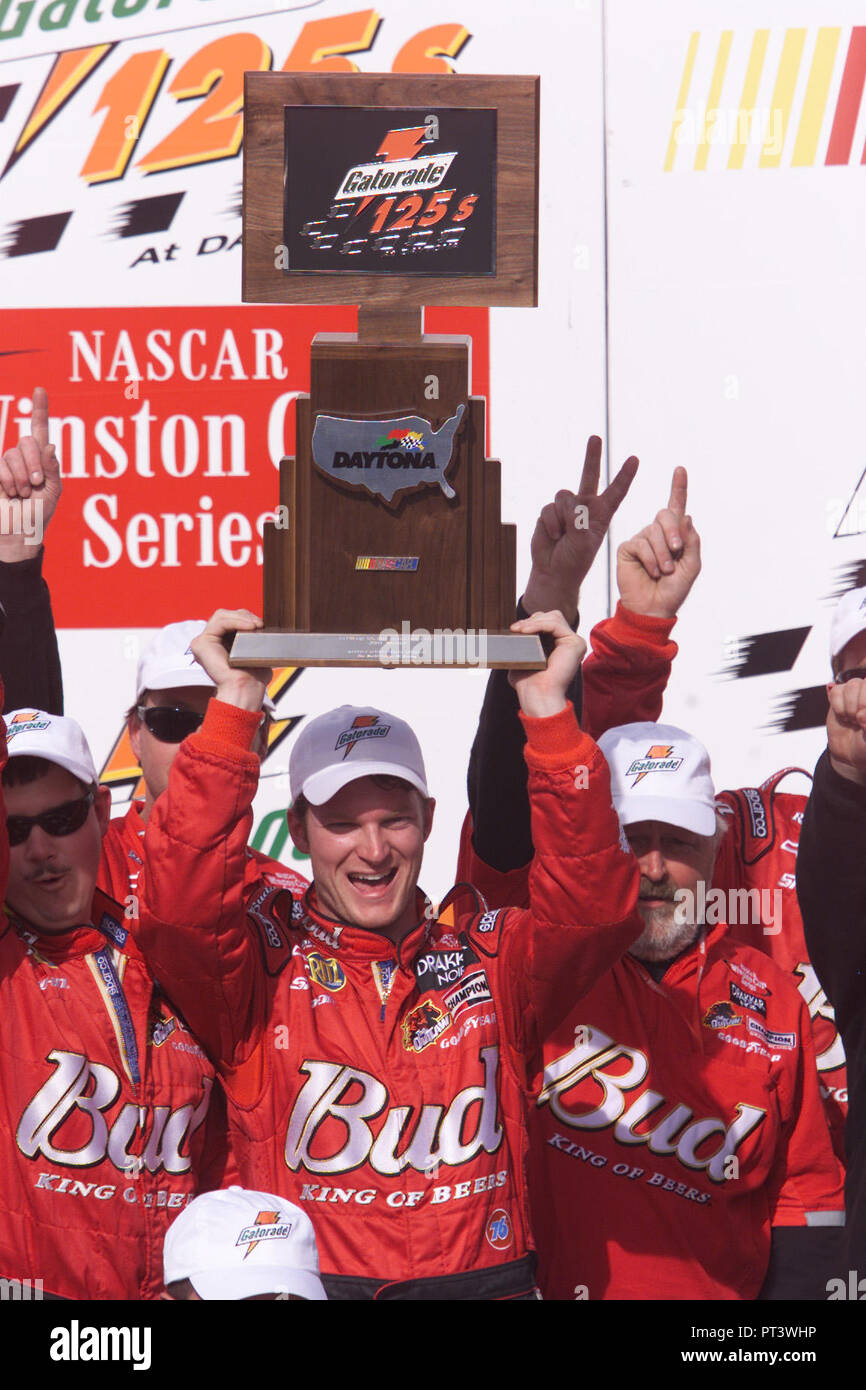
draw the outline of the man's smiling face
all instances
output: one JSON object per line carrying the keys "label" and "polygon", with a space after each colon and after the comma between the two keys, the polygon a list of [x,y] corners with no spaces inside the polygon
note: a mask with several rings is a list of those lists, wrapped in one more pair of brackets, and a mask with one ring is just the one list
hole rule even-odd
{"label": "man's smiling face", "polygon": [[[35,824],[23,842],[11,847],[7,902],[29,924],[42,931],[60,931],[88,922],[102,848],[102,840],[110,815],[110,791],[100,787],[81,827],[66,836],[51,835]],[[84,793],[78,780],[58,765],[46,763],[46,774],[31,782],[4,787],[7,816],[32,816],[81,799]]]}
{"label": "man's smiling face", "polygon": [[351,925],[381,931],[396,942],[417,924],[415,894],[426,840],[430,833],[435,802],[422,796],[415,788],[395,777],[368,776],[353,780],[322,806],[309,805],[302,818],[290,809],[288,819],[293,839],[301,851],[310,854],[318,904],[325,914]]}

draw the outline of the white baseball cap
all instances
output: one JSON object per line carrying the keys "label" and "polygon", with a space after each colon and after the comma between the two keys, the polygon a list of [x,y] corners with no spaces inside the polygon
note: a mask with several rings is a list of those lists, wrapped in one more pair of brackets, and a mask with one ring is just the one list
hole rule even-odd
{"label": "white baseball cap", "polygon": [[58,765],[86,784],[97,784],[98,778],[91,751],[81,728],[73,719],[27,708],[5,714],[6,734],[9,758],[26,755],[38,757]]}
{"label": "white baseball cap", "polygon": [[[143,650],[138,663],[136,681],[136,704],[145,692],[187,687],[201,687],[215,690],[212,679],[196,660],[191,650],[191,642],[202,634],[206,625],[205,620],[188,620],[169,624],[158,631]],[[266,695],[262,706],[269,715],[274,716],[276,709],[272,699]]]}
{"label": "white baseball cap", "polygon": [[327,1298],[321,1279],[314,1230],[308,1215],[300,1208],[275,1195],[234,1186],[227,1189],[209,1192],[196,1197],[177,1217],[167,1231],[163,1252],[165,1285],[187,1278],[203,1300],[238,1300],[264,1294],[295,1294],[305,1299],[321,1301]]}
{"label": "white baseball cap", "polygon": [[866,629],[866,586],[845,592],[839,601],[833,613],[830,636],[830,650],[831,664],[849,642]]}
{"label": "white baseball cap", "polygon": [[682,827],[700,835],[711,836],[716,830],[715,794],[711,776],[709,755],[701,743],[678,727],[650,722],[637,722],[610,729],[599,738],[598,744],[610,767],[613,804],[623,826],[646,820],[655,820]]}
{"label": "white baseball cap", "polygon": [[313,805],[322,805],[353,780],[372,775],[390,775],[406,780],[425,797],[429,796],[423,759],[419,743],[410,726],[400,718],[374,708],[343,705],[313,720],[303,729],[292,750],[289,767],[291,799],[295,801],[301,794]]}

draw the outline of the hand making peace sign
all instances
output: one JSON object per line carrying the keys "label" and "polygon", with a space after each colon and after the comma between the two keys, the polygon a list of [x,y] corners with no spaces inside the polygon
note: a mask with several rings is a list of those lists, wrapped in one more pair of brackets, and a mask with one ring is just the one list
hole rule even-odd
{"label": "hand making peace sign", "polygon": [[630,456],[605,491],[598,494],[602,446],[599,436],[591,436],[588,441],[578,493],[560,490],[553,501],[542,509],[531,542],[532,570],[522,602],[528,612],[559,610],[570,623],[576,615],[579,589],[603,541],[615,513],[628,491],[638,468],[638,458]]}

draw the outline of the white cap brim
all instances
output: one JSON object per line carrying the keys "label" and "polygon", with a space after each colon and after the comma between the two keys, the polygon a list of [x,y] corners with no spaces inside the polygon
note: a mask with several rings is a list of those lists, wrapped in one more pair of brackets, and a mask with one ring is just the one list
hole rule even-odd
{"label": "white cap brim", "polygon": [[[197,672],[195,668],[185,667],[186,668],[165,672],[137,692],[136,703],[140,702],[143,694],[147,691],[155,692],[170,689],[181,689],[186,687],[207,688],[215,695],[216,688],[209,676],[199,667]],[[272,718],[276,717],[276,707],[270,696],[265,695],[262,708]]]}
{"label": "white cap brim", "polygon": [[317,806],[323,805],[345,786],[355,780],[369,776],[384,775],[395,777],[408,782],[425,797],[429,798],[429,792],[423,780],[411,769],[393,762],[360,761],[341,763],[326,768],[309,776],[301,787],[300,792],[310,804]]}
{"label": "white cap brim", "polygon": [[174,1275],[175,1278],[187,1277],[201,1298],[208,1301],[225,1300],[238,1300],[265,1294],[294,1294],[311,1301],[327,1301],[327,1295],[320,1279],[309,1270],[260,1265],[247,1267],[235,1266],[227,1269],[213,1268],[184,1275]]}
{"label": "white cap brim", "polygon": [[614,798],[614,804],[621,823],[624,827],[644,821],[657,821],[683,828],[701,836],[712,836],[716,829],[716,815],[715,804],[694,799],[666,798],[639,794],[627,795]]}

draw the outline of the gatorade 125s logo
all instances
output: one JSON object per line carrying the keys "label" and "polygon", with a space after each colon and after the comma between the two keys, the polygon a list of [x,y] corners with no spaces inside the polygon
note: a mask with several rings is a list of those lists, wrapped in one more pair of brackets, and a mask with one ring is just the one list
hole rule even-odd
{"label": "gatorade 125s logo", "polygon": [[330,272],[459,275],[492,275],[495,271],[494,219],[497,117],[495,109],[320,107],[286,107],[286,184],[284,226],[286,262],[279,267],[289,272]]}

